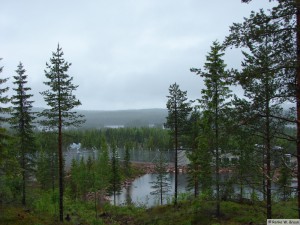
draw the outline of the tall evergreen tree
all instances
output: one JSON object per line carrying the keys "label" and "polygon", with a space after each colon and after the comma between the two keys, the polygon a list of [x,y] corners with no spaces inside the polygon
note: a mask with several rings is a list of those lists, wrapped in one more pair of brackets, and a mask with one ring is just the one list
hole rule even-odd
{"label": "tall evergreen tree", "polygon": [[[9,78],[2,78],[1,76],[0,81],[0,104],[1,102],[0,109],[0,141],[1,139],[0,146],[0,166],[1,170],[4,170],[4,167],[2,166],[5,162],[5,160],[8,155],[7,149],[5,147],[6,144],[5,141],[7,138],[7,136],[6,131],[4,127],[4,123],[7,122],[7,117],[3,116],[6,114],[10,112],[10,108],[5,106],[10,100],[10,99],[6,94],[6,93],[9,89],[9,87],[5,86],[8,79]],[[2,77],[2,75],[3,67],[0,67],[0,73]],[[0,58],[1,61],[3,59],[1,58]]]}
{"label": "tall evergreen tree", "polygon": [[63,57],[64,54],[61,49],[58,44],[56,52],[52,52],[52,57],[49,64],[47,62],[46,65],[47,69],[45,71],[45,76],[49,80],[43,83],[48,86],[50,86],[48,90],[41,92],[47,104],[50,108],[43,111],[41,115],[47,118],[43,122],[42,120],[42,124],[52,126],[52,128],[56,130],[58,134],[58,147],[59,169],[59,213],[60,221],[63,221],[63,185],[63,156],[62,152],[63,140],[62,131],[63,127],[72,126],[77,126],[84,122],[83,121],[82,116],[77,114],[73,109],[81,104],[80,102],[73,93],[77,88],[78,86],[72,84],[73,79],[74,78],[67,74],[69,68],[71,64],[65,61]]}
{"label": "tall evergreen tree", "polygon": [[246,18],[243,24],[234,24],[231,28],[231,33],[226,39],[225,44],[230,45],[245,46],[250,49],[250,53],[242,52],[245,58],[242,64],[243,70],[240,74],[237,73],[236,78],[245,91],[245,96],[251,101],[250,105],[251,117],[257,121],[251,123],[263,125],[259,127],[255,126],[263,141],[264,150],[262,153],[264,181],[266,189],[267,211],[267,219],[272,218],[272,204],[271,195],[272,172],[271,164],[272,150],[274,146],[274,138],[281,135],[283,132],[278,133],[282,128],[283,123],[291,120],[284,117],[280,104],[281,104],[294,98],[295,88],[293,84],[295,80],[293,73],[295,69],[292,61],[286,62],[286,60],[291,60],[290,56],[296,56],[293,52],[294,45],[289,36],[283,43],[281,30],[285,25],[274,18],[274,14],[268,15],[262,10],[256,13],[252,12],[249,19]]}
{"label": "tall evergreen tree", "polygon": [[26,86],[27,82],[27,75],[22,63],[20,62],[16,71],[17,75],[12,77],[16,80],[13,82],[17,87],[13,89],[16,93],[12,97],[11,103],[13,104],[12,116],[10,120],[12,127],[16,132],[17,140],[17,149],[19,149],[20,160],[20,164],[22,171],[22,203],[25,207],[26,203],[26,186],[27,180],[30,174],[34,168],[34,159],[35,145],[33,131],[33,126],[34,114],[32,111],[32,103],[34,102],[29,99],[34,95],[27,93],[32,89]]}
{"label": "tall evergreen tree", "polygon": [[121,178],[120,169],[119,158],[115,143],[113,140],[112,146],[112,150],[111,167],[111,180],[110,182],[114,200],[114,205],[116,205],[116,194],[118,194],[121,189]]}
{"label": "tall evergreen tree", "polygon": [[170,129],[171,134],[175,152],[175,158],[174,162],[175,170],[174,205],[178,204],[177,203],[177,198],[178,192],[177,194],[178,180],[178,152],[181,141],[181,137],[186,133],[186,126],[188,117],[192,109],[190,106],[190,102],[187,101],[187,91],[181,91],[178,84],[175,83],[169,86],[169,96],[167,96],[168,100],[166,105],[168,110],[167,122],[166,122],[165,126]]}
{"label": "tall evergreen tree", "polygon": [[[11,101],[7,94],[9,88],[6,84],[8,78],[2,78],[3,67],[0,67],[0,76],[1,74],[0,81],[0,203],[6,201],[4,200],[9,200],[12,195],[12,188],[10,182],[16,179],[18,174],[19,174],[19,170],[18,163],[15,158],[16,153],[10,143],[11,142],[11,138],[8,134],[4,126],[7,121],[8,123],[8,118],[6,115],[10,112],[11,108],[5,105]],[[2,59],[0,57],[0,62]]]}
{"label": "tall evergreen tree", "polygon": [[[0,86],[1,84],[0,93],[0,104],[1,102],[0,111],[0,126],[3,127],[3,124],[8,121],[7,117],[4,117],[4,114],[6,114],[10,112],[10,107],[4,107],[6,104],[10,102],[10,98],[6,95],[7,91],[8,93],[9,87],[5,86],[4,88],[3,85],[5,85],[8,80],[8,78],[0,78]],[[2,73],[3,69],[3,67],[0,67],[0,74]],[[2,59],[3,58],[0,58],[0,62]]]}
{"label": "tall evergreen tree", "polygon": [[220,217],[220,178],[219,174],[220,164],[220,152],[222,145],[225,146],[222,142],[224,139],[224,132],[225,130],[224,125],[226,120],[226,116],[230,102],[227,101],[231,96],[230,92],[228,79],[228,74],[225,70],[226,66],[222,57],[225,55],[222,51],[222,47],[216,40],[211,47],[211,50],[205,59],[207,60],[204,66],[204,70],[192,68],[191,71],[204,78],[204,81],[206,89],[202,89],[202,98],[199,100],[204,113],[208,117],[211,122],[211,128],[214,132],[213,141],[213,145],[215,161],[216,187],[216,215]]}
{"label": "tall evergreen tree", "polygon": [[[296,123],[297,129],[296,140],[297,146],[297,166],[298,170],[297,175],[298,185],[297,183],[298,209],[298,216],[300,219],[300,121],[300,47],[300,0],[277,0],[278,4],[271,9],[268,18],[272,24],[278,24],[278,29],[268,32],[269,36],[275,35],[279,37],[277,41],[273,43],[273,48],[276,52],[274,55],[279,65],[272,69],[282,72],[282,83],[288,83],[285,88],[290,94],[291,100],[289,101],[296,103],[296,118],[292,121]],[[231,31],[234,35],[234,41],[230,43],[238,47],[247,47],[248,43],[255,40],[256,37],[264,36],[266,32],[262,32],[258,29],[250,29],[256,27],[250,25],[253,24],[262,23],[262,21],[250,15],[254,18],[246,21],[242,24],[235,24],[231,27]],[[251,0],[242,0],[242,2],[251,2]],[[282,97],[286,98],[286,95]]]}

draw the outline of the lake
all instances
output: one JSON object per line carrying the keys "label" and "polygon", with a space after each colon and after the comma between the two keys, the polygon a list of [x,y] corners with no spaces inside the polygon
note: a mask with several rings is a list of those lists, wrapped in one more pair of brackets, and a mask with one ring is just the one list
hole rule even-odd
{"label": "lake", "polygon": [[[151,195],[150,193],[155,190],[151,188],[152,184],[150,182],[156,181],[157,174],[146,174],[134,180],[131,185],[123,188],[122,189],[120,194],[116,196],[116,205],[124,205],[130,202],[138,206],[144,206],[149,207],[154,206],[159,204],[159,196]],[[175,177],[174,173],[170,173],[168,176],[169,181],[171,185],[171,191],[167,195],[167,197],[164,196],[164,204],[171,200],[174,194]],[[186,174],[178,174],[178,193],[186,193]],[[113,196],[111,196],[111,203],[114,204]]]}

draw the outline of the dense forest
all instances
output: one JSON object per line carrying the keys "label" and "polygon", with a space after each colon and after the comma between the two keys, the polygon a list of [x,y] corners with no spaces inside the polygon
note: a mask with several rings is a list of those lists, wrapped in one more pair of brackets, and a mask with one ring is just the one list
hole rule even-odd
{"label": "dense forest", "polygon": [[[268,11],[253,12],[240,23],[235,23],[229,28],[230,32],[223,42],[213,40],[210,50],[206,55],[206,62],[198,68],[189,68],[192,76],[197,76],[204,85],[198,99],[188,99],[186,90],[181,90],[179,83],[170,84],[166,98],[166,109],[89,112],[75,110],[81,103],[75,94],[77,87],[69,73],[70,63],[65,61],[61,46],[57,46],[45,68],[45,86],[49,88],[40,93],[48,107],[44,109],[35,110],[30,87],[27,83],[28,76],[24,65],[20,62],[13,76],[13,96],[6,96],[9,89],[6,83],[8,79],[0,69],[0,213],[0,224],[59,224],[63,223],[80,224],[166,224],[170,221],[174,224],[260,224],[271,218],[300,218],[300,103],[300,55],[299,2],[294,0],[277,0],[275,6]],[[172,167],[174,171],[174,195],[167,205],[154,207],[139,206],[129,202],[124,206],[116,206],[116,197],[129,182],[149,171],[131,161],[130,155],[132,150],[157,151],[173,151]],[[165,193],[170,189],[166,173],[171,163],[161,156],[152,164],[157,180],[149,185],[154,189],[153,193],[159,195],[162,205]],[[189,161],[186,170],[189,191],[182,195],[178,192],[179,153],[184,150]],[[73,158],[69,169],[65,165],[65,155],[73,144],[79,145],[78,151],[93,151],[98,157]],[[240,49],[242,53],[241,68],[228,68],[223,56],[232,48]],[[234,85],[243,89],[243,96],[238,96],[231,90]],[[126,152],[122,158],[118,154],[119,148]],[[223,178],[224,171],[231,175]],[[287,109],[287,104],[296,106]],[[110,196],[114,201],[106,200]]]}

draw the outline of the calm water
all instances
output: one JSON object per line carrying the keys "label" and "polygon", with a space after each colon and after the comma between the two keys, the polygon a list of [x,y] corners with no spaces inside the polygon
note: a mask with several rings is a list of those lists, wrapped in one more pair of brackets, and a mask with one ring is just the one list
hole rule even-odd
{"label": "calm water", "polygon": [[[154,206],[159,204],[159,196],[149,194],[155,190],[151,188],[152,184],[150,182],[156,181],[156,174],[146,174],[134,180],[134,182],[129,186],[121,190],[120,194],[116,196],[116,204],[121,205],[129,203],[132,203],[138,206],[144,206],[149,207]],[[73,150],[65,152],[65,162],[66,170],[70,167],[72,159],[80,160],[83,157],[85,160],[89,157],[96,159],[98,154],[97,150],[82,150]],[[130,152],[132,161],[147,162],[153,162],[160,153],[158,151],[140,150],[131,150]],[[185,174],[179,174],[178,179],[178,194],[183,193],[187,193],[186,187],[187,183],[186,179],[187,175]],[[164,198],[164,204],[171,201],[171,200],[174,195],[174,174],[169,174],[169,182],[171,186],[170,191]],[[173,151],[163,151],[165,158],[172,162],[174,157]],[[243,197],[250,199],[252,193],[252,189],[248,187],[244,187],[244,193]],[[125,154],[124,149],[118,149],[118,153],[121,159],[123,159]],[[230,174],[221,174],[221,180],[225,181],[230,178]],[[239,193],[239,185],[233,185],[233,189],[234,193]],[[259,199],[262,199],[262,193],[256,191],[256,194]],[[181,161],[178,163],[185,165],[189,162],[185,159]],[[273,191],[278,189],[275,184],[274,186],[272,186]],[[111,197],[111,203],[114,203],[113,197]],[[296,183],[292,183],[291,186],[295,187]],[[187,158],[182,156],[179,158]]]}
{"label": "calm water", "polygon": [[[143,206],[150,207],[155,206],[160,204],[159,196],[149,194],[155,190],[151,188],[152,184],[150,182],[156,181],[156,174],[146,174],[134,180],[134,182],[129,186],[121,190],[120,194],[116,196],[116,205],[125,205],[128,203],[132,203],[138,206]],[[186,193],[188,192],[186,188],[187,187],[186,174],[178,174],[178,195],[180,200],[180,193]],[[164,204],[171,202],[174,195],[174,182],[175,184],[174,176],[176,176],[172,173],[168,175],[171,186],[171,189],[167,196],[164,196]],[[251,195],[253,194],[253,189],[244,185],[243,198],[251,199]],[[234,194],[239,194],[240,190],[239,185],[233,184],[232,186]],[[230,178],[230,174],[221,174],[221,181],[226,182],[227,179]],[[254,191],[258,199],[262,200],[263,198],[262,193],[258,191]],[[277,185],[272,185],[272,190],[273,194],[275,194],[278,189]],[[222,191],[226,189],[221,186],[220,193],[222,197]],[[111,196],[111,204],[114,204],[113,196]],[[276,201],[276,197],[274,195],[272,200]],[[294,182],[290,185],[295,187]]]}
{"label": "calm water", "polygon": [[[149,207],[154,206],[159,204],[159,196],[149,194],[156,189],[151,188],[152,184],[150,182],[156,181],[156,174],[146,174],[142,176],[134,180],[134,181],[131,185],[127,187],[122,189],[120,194],[116,196],[116,205],[123,205],[128,203],[132,203],[138,206],[144,206]],[[164,196],[164,204],[171,200],[174,194],[175,175],[173,173],[168,175],[169,181],[171,185],[170,193],[167,193],[167,196]],[[186,193],[186,174],[178,174],[178,193]],[[111,196],[111,203],[114,204],[113,196]]]}

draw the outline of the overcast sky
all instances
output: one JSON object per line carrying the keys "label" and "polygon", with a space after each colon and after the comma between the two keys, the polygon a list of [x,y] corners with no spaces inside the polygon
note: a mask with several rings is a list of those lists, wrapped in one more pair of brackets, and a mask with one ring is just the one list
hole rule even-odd
{"label": "overcast sky", "polygon": [[[221,43],[229,32],[229,27],[234,22],[241,22],[244,17],[248,17],[251,10],[256,11],[260,8],[269,8],[271,3],[266,0],[255,0],[250,4],[242,4],[240,0],[105,0],[90,0],[86,1],[72,0],[28,0],[24,1],[10,0],[1,2],[0,13],[0,58],[4,58],[0,63],[4,67],[1,77],[10,77],[14,75],[20,61],[24,64],[28,77],[29,85],[32,89],[33,98],[35,107],[46,107],[45,102],[39,93],[49,88],[42,83],[46,81],[44,73],[45,66],[56,49],[58,42],[63,49],[66,61],[73,63],[68,73],[74,77],[74,84],[80,85],[75,94],[82,103],[81,109],[104,110],[153,108],[165,108],[169,85],[177,82],[182,90],[186,90],[190,99],[201,98],[200,94],[203,84],[200,78],[189,71],[191,67],[201,68],[205,61],[205,57],[213,41],[218,39]],[[238,51],[229,51],[224,60],[229,66],[238,67],[241,60]],[[11,88],[12,77],[8,83]]]}

